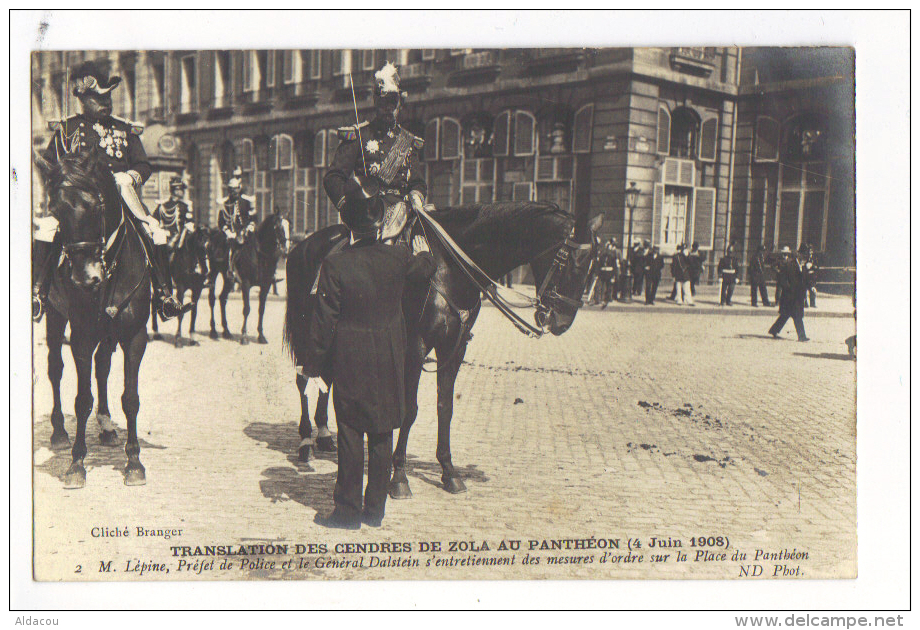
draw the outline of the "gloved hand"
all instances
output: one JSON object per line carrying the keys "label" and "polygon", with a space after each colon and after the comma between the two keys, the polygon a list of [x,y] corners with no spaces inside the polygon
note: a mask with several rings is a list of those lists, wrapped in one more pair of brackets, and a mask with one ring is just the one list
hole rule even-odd
{"label": "gloved hand", "polygon": [[116,185],[120,188],[127,186],[133,188],[135,185],[135,181],[129,173],[125,172],[117,172],[113,174],[115,181]]}
{"label": "gloved hand", "polygon": [[421,193],[414,190],[409,193],[408,197],[413,208],[413,209],[418,210],[424,208],[424,199]]}
{"label": "gloved hand", "polygon": [[423,235],[419,234],[413,238],[413,245],[412,249],[415,254],[423,252],[431,252],[428,246],[427,239]]}

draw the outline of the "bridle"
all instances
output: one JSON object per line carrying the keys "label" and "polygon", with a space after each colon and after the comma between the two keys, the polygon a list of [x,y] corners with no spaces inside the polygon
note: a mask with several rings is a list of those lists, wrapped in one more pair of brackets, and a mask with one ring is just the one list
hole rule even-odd
{"label": "bridle", "polygon": [[[570,263],[577,262],[578,253],[590,253],[594,245],[593,241],[586,243],[579,243],[568,237],[559,247],[554,256],[553,261],[536,295],[536,320],[542,327],[551,312],[561,304],[577,310],[583,306],[583,300],[570,298],[558,292],[559,275],[568,269]],[[585,286],[582,286],[582,295]]]}
{"label": "bridle", "polygon": [[105,203],[101,193],[96,192],[97,202],[94,207],[101,218],[101,232],[98,240],[74,242],[62,244],[62,253],[64,258],[73,264],[72,255],[81,253],[91,256],[93,260],[98,260],[103,268],[103,278],[107,280],[112,271],[106,261],[105,255],[113,244],[118,231],[117,229],[106,243],[105,236],[106,232]]}

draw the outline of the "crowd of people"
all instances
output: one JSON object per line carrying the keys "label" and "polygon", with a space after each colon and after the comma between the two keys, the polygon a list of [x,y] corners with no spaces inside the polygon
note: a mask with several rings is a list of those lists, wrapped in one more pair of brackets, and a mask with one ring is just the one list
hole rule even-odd
{"label": "crowd of people", "polygon": [[[605,307],[615,300],[625,301],[644,296],[644,303],[650,305],[655,303],[665,261],[658,246],[652,246],[648,240],[636,240],[623,256],[614,237],[600,245],[588,285],[590,304]],[[768,253],[763,245],[758,246],[749,261],[748,274],[752,307],[782,305],[782,293],[795,303],[801,302],[802,309],[815,306],[818,267],[814,247],[805,242],[795,255],[787,245],[778,252]],[[676,304],[693,306],[698,287],[706,265],[706,257],[696,242],[692,242],[688,253],[685,244],[679,244],[670,260],[670,270],[673,286],[667,300]],[[734,306],[733,297],[741,269],[734,245],[730,244],[718,262],[716,271],[720,282],[720,306]],[[767,289],[767,280],[770,275],[776,280],[774,299],[771,304]]]}

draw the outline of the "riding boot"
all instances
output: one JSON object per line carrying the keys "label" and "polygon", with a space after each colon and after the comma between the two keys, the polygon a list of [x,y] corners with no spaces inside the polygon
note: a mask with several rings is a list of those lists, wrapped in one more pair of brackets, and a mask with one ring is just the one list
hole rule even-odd
{"label": "riding boot", "polygon": [[39,322],[44,314],[51,278],[51,261],[58,255],[59,245],[55,242],[50,242],[33,240],[32,259],[33,264],[32,271],[33,278],[32,297],[32,317],[34,322]]}
{"label": "riding boot", "polygon": [[166,321],[190,310],[194,304],[190,302],[182,304],[172,296],[171,281],[168,262],[163,260],[164,256],[157,251],[159,248],[154,245],[144,230],[139,230],[147,258],[153,289],[153,298],[155,307],[162,321]]}
{"label": "riding boot", "polygon": [[205,255],[199,255],[198,260],[200,271],[204,277],[203,288],[211,286],[210,276],[208,267],[207,263],[207,259]]}

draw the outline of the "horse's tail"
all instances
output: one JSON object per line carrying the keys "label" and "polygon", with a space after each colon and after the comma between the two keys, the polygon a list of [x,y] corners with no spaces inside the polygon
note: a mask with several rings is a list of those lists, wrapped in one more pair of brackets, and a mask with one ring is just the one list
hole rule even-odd
{"label": "horse's tail", "polygon": [[315,265],[308,264],[305,257],[309,244],[309,238],[292,247],[286,262],[286,307],[283,334],[283,345],[295,365],[303,365],[306,357],[307,337],[307,302],[311,288],[308,272]]}
{"label": "horse's tail", "polygon": [[284,346],[295,365],[304,365],[306,360],[308,328],[313,309],[311,291],[322,261],[336,243],[347,236],[349,230],[341,225],[333,225],[309,236],[291,248],[286,261],[286,276],[287,292],[283,339]]}

